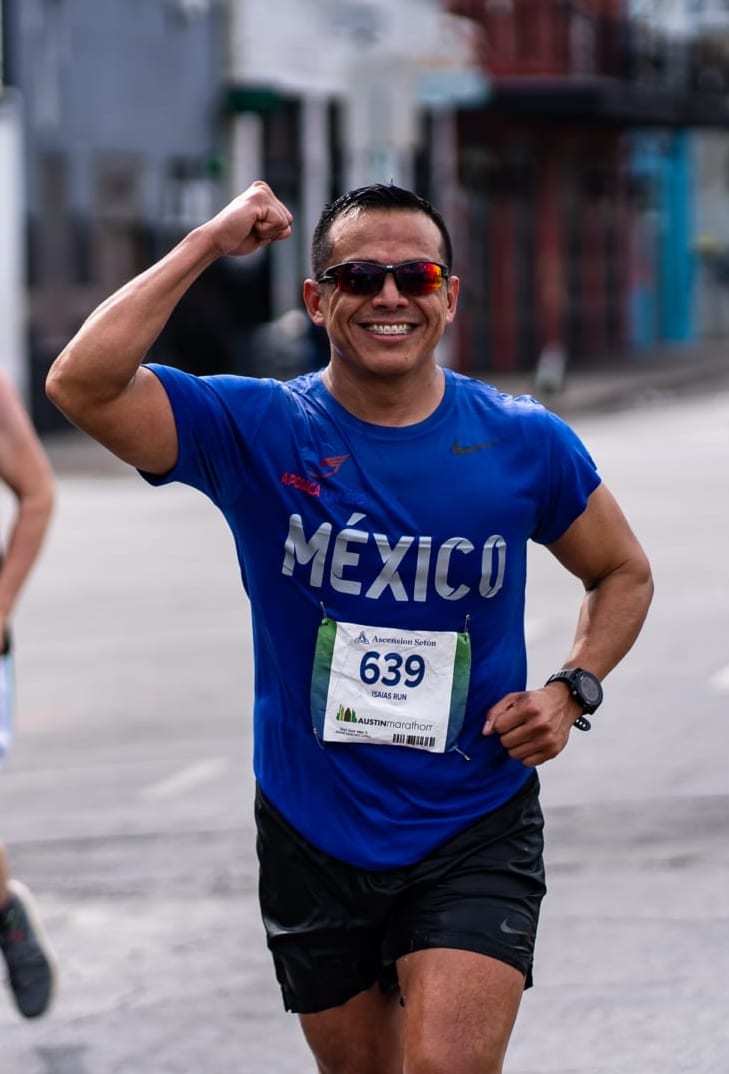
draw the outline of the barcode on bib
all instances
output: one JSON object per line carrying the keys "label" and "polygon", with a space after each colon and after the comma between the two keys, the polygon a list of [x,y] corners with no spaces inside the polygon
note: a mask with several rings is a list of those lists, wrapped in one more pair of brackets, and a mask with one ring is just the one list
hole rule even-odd
{"label": "barcode on bib", "polygon": [[393,744],[424,748],[430,748],[434,746],[436,741],[435,736],[426,736],[399,734],[394,734],[392,739]]}

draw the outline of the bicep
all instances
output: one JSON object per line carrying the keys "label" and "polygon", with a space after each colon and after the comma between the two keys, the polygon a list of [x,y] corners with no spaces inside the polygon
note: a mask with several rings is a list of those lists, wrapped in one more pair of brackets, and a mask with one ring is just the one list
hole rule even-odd
{"label": "bicep", "polygon": [[150,370],[142,365],[122,393],[103,403],[97,403],[72,419],[76,425],[123,461],[138,469],[154,474],[165,474],[176,464],[178,453],[178,441],[176,424],[170,400],[160,379]]}
{"label": "bicep", "polygon": [[590,495],[585,509],[558,540],[547,547],[563,566],[582,581],[586,589],[591,589],[602,579],[613,572],[632,567],[639,568],[646,564],[644,553],[623,512],[609,489],[602,482]]}

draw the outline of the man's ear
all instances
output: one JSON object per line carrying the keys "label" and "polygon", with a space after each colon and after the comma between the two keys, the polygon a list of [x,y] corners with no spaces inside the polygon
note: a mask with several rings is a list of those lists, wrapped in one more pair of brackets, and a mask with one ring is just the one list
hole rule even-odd
{"label": "man's ear", "polygon": [[309,278],[304,281],[303,288],[303,298],[304,304],[309,315],[314,324],[320,327],[324,326],[325,320],[322,310],[322,298],[319,284],[313,279]]}
{"label": "man's ear", "polygon": [[457,306],[460,287],[460,281],[459,277],[454,275],[447,280],[447,312],[446,319],[448,324],[452,323],[455,316]]}

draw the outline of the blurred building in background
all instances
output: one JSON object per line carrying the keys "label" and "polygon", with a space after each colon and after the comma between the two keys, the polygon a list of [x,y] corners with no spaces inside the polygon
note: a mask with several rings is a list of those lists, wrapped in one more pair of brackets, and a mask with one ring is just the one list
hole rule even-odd
{"label": "blurred building in background", "polygon": [[[626,347],[692,339],[705,324],[697,322],[693,288],[695,267],[694,208],[698,196],[694,133],[713,130],[714,145],[727,147],[727,59],[717,47],[710,20],[697,17],[702,0],[570,0],[451,0],[450,8],[477,21],[482,33],[481,58],[492,85],[486,107],[459,115],[460,183],[466,199],[470,244],[461,353],[469,368],[526,369],[548,348],[561,347],[571,363],[587,364]],[[729,188],[719,195],[727,212]]]}
{"label": "blurred building in background", "polygon": [[[476,56],[474,23],[448,12],[441,0],[276,0],[230,0],[226,105],[228,120],[228,150],[232,189],[238,190],[263,175],[295,214],[294,240],[265,252],[271,261],[273,317],[301,307],[301,281],[309,272],[309,239],[324,204],[344,190],[373,181],[391,181],[429,193],[435,163],[429,116],[447,111],[452,124],[455,108],[486,99],[488,83]],[[449,180],[437,199],[442,206],[456,183],[455,146],[449,143],[450,154],[439,168]]]}
{"label": "blurred building in background", "polygon": [[631,293],[631,339],[640,345],[658,340],[726,335],[729,330],[727,303],[729,279],[729,131],[721,113],[716,117],[716,101],[722,110],[729,94],[729,2],[720,0],[631,0],[635,66],[645,83],[689,93],[707,112],[685,125],[636,131],[630,141],[630,159],[638,212],[633,235],[633,285]]}
{"label": "blurred building in background", "polygon": [[[421,130],[418,78],[424,78],[423,93],[450,102],[479,88],[483,77],[474,67],[470,84],[464,41],[449,28],[461,21],[445,13],[436,0],[218,0],[1,0],[5,82],[21,103],[25,189],[21,214],[26,238],[26,359],[33,414],[41,429],[63,421],[45,400],[43,384],[49,363],[95,304],[254,178],[266,177],[291,207],[298,221],[294,241],[252,258],[221,260],[200,278],[181,303],[158,342],[154,356],[195,372],[252,370],[250,347],[257,326],[300,306],[300,281],[308,269],[306,236],[322,204],[348,184],[378,178],[410,183],[431,170]],[[7,211],[17,219],[17,208],[6,198]]]}
{"label": "blurred building in background", "polygon": [[631,346],[638,357],[654,343],[729,332],[729,0],[230,0],[0,0],[4,89],[0,98],[0,288],[1,360],[28,389],[36,422],[42,430],[62,420],[46,402],[42,384],[50,361],[96,303],[255,178],[266,178],[296,215],[295,238],[247,259],[222,259],[196,282],[161,335],[154,356],[195,372],[259,372],[254,348],[271,334],[260,326],[297,324],[287,313],[300,309],[300,281],[308,272],[308,239],[322,205],[348,187],[375,180],[411,185],[442,207],[454,233],[462,292],[461,314],[442,359],[469,373],[535,368],[545,351],[584,366]]}
{"label": "blurred building in background", "polygon": [[196,0],[144,2],[140,0],[2,0],[4,79],[22,101],[26,275],[27,364],[31,403],[36,422],[42,429],[62,420],[45,400],[43,383],[48,364],[94,306],[114,288],[161,253],[178,234],[217,203],[217,154],[221,144],[220,87],[223,53],[222,11]]}

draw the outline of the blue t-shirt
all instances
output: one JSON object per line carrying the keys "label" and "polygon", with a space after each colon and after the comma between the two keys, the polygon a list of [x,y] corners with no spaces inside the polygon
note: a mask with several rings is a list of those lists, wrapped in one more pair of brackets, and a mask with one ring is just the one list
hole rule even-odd
{"label": "blue t-shirt", "polygon": [[[553,543],[581,513],[600,479],[586,449],[568,425],[529,397],[514,398],[476,380],[445,370],[445,396],[428,419],[406,427],[375,426],[359,419],[338,405],[315,372],[288,382],[223,375],[199,378],[168,367],[152,365],[171,401],[180,441],[177,465],[165,476],[142,475],[153,484],[180,481],[201,490],[221,509],[233,533],[244,587],[251,603],[255,667],[254,712],[254,772],[263,793],[304,837],[327,853],[362,868],[377,870],[407,866],[511,797],[532,771],[508,756],[497,737],[481,735],[487,709],[508,692],[526,688],[524,622],[527,542]],[[468,622],[472,662],[464,723],[455,748],[439,754],[397,745],[321,743],[313,733],[310,694],[316,639],[323,612],[334,621],[403,630],[462,631]]]}

